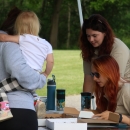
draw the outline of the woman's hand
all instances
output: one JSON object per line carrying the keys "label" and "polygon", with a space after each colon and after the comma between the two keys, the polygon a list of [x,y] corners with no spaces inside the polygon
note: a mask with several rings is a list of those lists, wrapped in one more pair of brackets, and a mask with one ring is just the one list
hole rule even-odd
{"label": "woman's hand", "polygon": [[110,111],[105,111],[99,114],[95,114],[92,118],[101,119],[108,120]]}

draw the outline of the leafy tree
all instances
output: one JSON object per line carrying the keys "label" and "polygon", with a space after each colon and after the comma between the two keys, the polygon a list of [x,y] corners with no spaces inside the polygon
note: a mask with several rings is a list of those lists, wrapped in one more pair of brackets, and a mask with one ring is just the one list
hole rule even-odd
{"label": "leafy tree", "polygon": [[[0,16],[1,14],[0,24],[1,26],[1,24],[7,16],[7,14],[12,7],[16,6],[22,10],[31,10],[35,12],[38,16],[40,20],[41,26],[40,37],[44,38],[50,42],[55,49],[78,49],[78,42],[81,26],[80,28],[79,14],[78,9],[77,0],[37,0],[39,1],[33,0],[16,0],[18,1],[12,0],[0,0]],[[91,15],[95,13],[98,13],[105,17],[108,21],[113,29],[117,37],[126,41],[127,44],[129,44],[130,38],[129,39],[130,28],[129,24],[130,18],[130,9],[129,11],[130,5],[130,1],[128,0],[118,1],[120,0],[81,0],[81,4],[83,13],[83,18],[87,18]]]}
{"label": "leafy tree", "polygon": [[53,10],[54,12],[52,18],[51,28],[50,41],[53,46],[53,48],[57,48],[57,43],[58,33],[58,29],[59,17],[60,9],[62,1],[63,0],[54,0]]}

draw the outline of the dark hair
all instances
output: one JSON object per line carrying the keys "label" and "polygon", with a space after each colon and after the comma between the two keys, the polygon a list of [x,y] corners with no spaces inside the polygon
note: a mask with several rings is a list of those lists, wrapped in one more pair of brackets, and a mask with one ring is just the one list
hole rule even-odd
{"label": "dark hair", "polygon": [[98,54],[99,56],[105,54],[110,54],[111,50],[112,50],[112,46],[114,42],[114,38],[115,36],[112,29],[106,19],[99,14],[93,14],[93,15],[88,18],[90,19],[85,19],[83,23],[83,24],[80,37],[80,45],[81,53],[83,60],[87,61],[91,61],[92,58],[94,54],[94,48],[90,43],[87,38],[86,31],[86,29],[90,29],[101,32],[106,34],[104,38],[103,42],[100,46],[99,50],[99,54]]}
{"label": "dark hair", "polygon": [[[99,84],[96,83],[95,90],[96,100],[97,108],[102,112],[106,110],[112,111],[114,112],[116,108],[117,102],[117,95],[119,87],[118,82],[120,78],[119,66],[115,59],[112,57],[108,55],[103,55],[105,56],[101,56],[93,60],[92,63],[93,66],[100,75],[102,75],[107,78],[107,82],[104,87],[100,87]],[[106,97],[104,97],[105,95]],[[105,98],[107,97],[107,99]]]}
{"label": "dark hair", "polygon": [[0,29],[1,30],[5,31],[6,32],[11,35],[15,34],[14,33],[14,27],[15,21],[18,15],[20,14],[21,10],[16,7],[15,7],[13,8],[12,8],[8,14],[7,18],[6,19],[3,23]]}

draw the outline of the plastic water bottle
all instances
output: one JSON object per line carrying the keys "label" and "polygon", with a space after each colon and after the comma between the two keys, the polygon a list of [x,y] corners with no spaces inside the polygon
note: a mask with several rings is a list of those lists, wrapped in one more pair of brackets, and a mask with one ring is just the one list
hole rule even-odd
{"label": "plastic water bottle", "polygon": [[55,94],[56,88],[55,75],[52,75],[52,79],[48,79],[47,86],[47,110],[55,110]]}

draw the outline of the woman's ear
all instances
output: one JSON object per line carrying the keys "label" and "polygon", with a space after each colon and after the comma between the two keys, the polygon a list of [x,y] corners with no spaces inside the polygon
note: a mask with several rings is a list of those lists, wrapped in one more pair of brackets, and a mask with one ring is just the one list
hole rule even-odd
{"label": "woman's ear", "polygon": [[104,33],[104,36],[106,36],[106,33]]}

